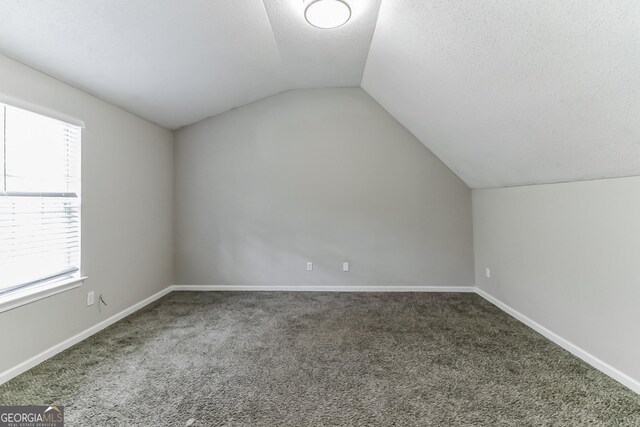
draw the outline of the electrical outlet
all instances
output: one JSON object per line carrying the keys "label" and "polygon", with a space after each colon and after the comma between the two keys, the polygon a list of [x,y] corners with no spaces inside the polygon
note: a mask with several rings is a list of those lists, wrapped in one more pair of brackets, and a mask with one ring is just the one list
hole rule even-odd
{"label": "electrical outlet", "polygon": [[491,270],[490,268],[486,268],[485,271],[486,278],[491,278]]}
{"label": "electrical outlet", "polygon": [[350,266],[348,261],[344,261],[342,265],[342,271],[345,272],[349,272]]}
{"label": "electrical outlet", "polygon": [[87,306],[90,306],[94,304],[94,291],[90,291],[92,292],[88,292],[87,297]]}
{"label": "electrical outlet", "polygon": [[312,271],[313,269],[313,263],[311,262],[307,262],[306,270],[308,271]]}

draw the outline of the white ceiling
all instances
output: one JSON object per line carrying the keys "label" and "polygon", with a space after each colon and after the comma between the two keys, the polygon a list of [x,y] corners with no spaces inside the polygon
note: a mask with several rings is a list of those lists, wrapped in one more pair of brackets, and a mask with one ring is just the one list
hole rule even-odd
{"label": "white ceiling", "polygon": [[89,92],[163,126],[174,129],[288,89],[307,87],[359,86],[376,20],[380,0],[349,0],[353,13],[352,18],[345,26],[332,30],[320,30],[307,24],[303,15],[303,0],[169,0],[0,0],[0,52],[17,60]]}
{"label": "white ceiling", "polygon": [[640,175],[640,3],[636,0],[514,0],[506,1],[484,0],[384,0],[382,5],[361,86],[473,188],[519,185],[633,175]]}
{"label": "white ceiling", "polygon": [[304,0],[0,0],[0,52],[92,93],[171,130],[291,88],[361,86],[473,188],[480,188],[636,175],[640,174],[640,2],[636,0],[508,0],[382,0],[348,0],[354,16],[343,28],[322,31],[307,24],[303,17]]}
{"label": "white ceiling", "polygon": [[308,24],[304,18],[304,5],[310,1],[294,0],[263,0],[280,54],[281,70],[287,89],[323,87],[345,87],[360,86],[365,65],[376,23],[380,0],[348,0],[352,10],[351,19],[343,26],[336,29],[326,30],[315,28]]}

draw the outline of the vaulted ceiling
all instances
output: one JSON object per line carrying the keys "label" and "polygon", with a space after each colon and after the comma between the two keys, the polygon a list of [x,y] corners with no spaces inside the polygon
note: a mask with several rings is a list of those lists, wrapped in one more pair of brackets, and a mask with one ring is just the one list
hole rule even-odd
{"label": "vaulted ceiling", "polygon": [[348,25],[336,30],[323,30],[310,26],[303,17],[304,0],[0,0],[0,52],[170,129],[175,129],[288,89],[316,87],[359,86],[376,21],[380,0],[360,0]]}
{"label": "vaulted ceiling", "polygon": [[580,180],[640,174],[640,3],[636,0],[515,0],[503,1],[481,0],[394,0],[383,3],[361,86],[380,103],[471,187],[494,187]]}
{"label": "vaulted ceiling", "polygon": [[328,31],[311,27],[303,18],[304,0],[0,0],[0,52],[172,130],[290,88],[361,86],[472,188],[493,187],[640,175],[640,15],[640,3],[634,0],[514,0],[507,2],[483,0],[344,0],[351,5],[352,18],[345,26]]}

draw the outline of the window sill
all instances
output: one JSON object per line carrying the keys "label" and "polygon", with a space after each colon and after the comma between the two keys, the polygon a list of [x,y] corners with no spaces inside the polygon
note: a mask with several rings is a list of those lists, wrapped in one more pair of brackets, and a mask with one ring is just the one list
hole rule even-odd
{"label": "window sill", "polygon": [[82,283],[87,277],[75,277],[41,284],[14,291],[4,295],[0,295],[0,313],[11,310],[24,305],[64,292],[80,287]]}

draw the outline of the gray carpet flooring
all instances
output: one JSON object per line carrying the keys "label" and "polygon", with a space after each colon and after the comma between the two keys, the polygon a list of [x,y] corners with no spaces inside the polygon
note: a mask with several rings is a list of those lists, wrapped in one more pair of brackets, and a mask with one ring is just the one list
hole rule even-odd
{"label": "gray carpet flooring", "polygon": [[1,386],[0,404],[48,404],[53,402],[66,405],[67,426],[237,426],[541,426],[640,426],[640,397],[473,294],[285,293],[180,292],[171,294]]}

